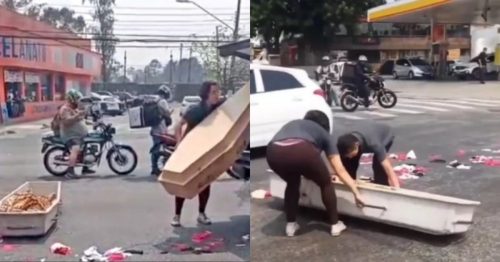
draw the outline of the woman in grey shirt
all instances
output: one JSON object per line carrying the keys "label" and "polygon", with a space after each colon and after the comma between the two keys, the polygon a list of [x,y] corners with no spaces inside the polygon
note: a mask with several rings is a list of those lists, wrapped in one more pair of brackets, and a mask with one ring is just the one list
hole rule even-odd
{"label": "woman in grey shirt", "polygon": [[285,194],[285,211],[287,218],[286,234],[293,237],[299,228],[296,219],[300,194],[300,187],[301,175],[313,181],[320,187],[323,202],[328,212],[331,226],[331,235],[338,236],[346,227],[338,218],[335,190],[330,173],[321,155],[322,152],[325,152],[333,168],[342,181],[352,190],[356,203],[361,207],[364,203],[354,181],[349,175],[343,167],[340,159],[336,153],[336,145],[328,133],[329,127],[329,122],[326,116],[320,111],[309,111],[303,119],[291,121],[281,128],[269,144],[267,150],[267,160],[269,167],[287,183]]}

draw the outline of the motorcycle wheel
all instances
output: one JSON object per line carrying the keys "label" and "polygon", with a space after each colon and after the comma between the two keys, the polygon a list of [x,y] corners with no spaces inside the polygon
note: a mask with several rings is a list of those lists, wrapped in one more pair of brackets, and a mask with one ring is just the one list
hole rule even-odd
{"label": "motorcycle wheel", "polygon": [[[59,170],[57,170],[54,168],[61,165],[55,165],[53,161],[56,157],[60,157],[64,156],[67,152],[68,151],[64,148],[60,147],[54,147],[50,149],[44,154],[44,158],[43,160],[45,169],[52,175],[55,176],[60,177],[65,176],[68,170],[68,166],[63,166],[63,169]],[[55,156],[54,159],[51,159],[51,155],[54,154],[55,152]]]}
{"label": "motorcycle wheel", "polygon": [[[108,164],[111,170],[115,173],[119,175],[128,175],[134,171],[137,166],[138,162],[138,158],[136,153],[131,147],[127,146],[117,146],[118,150],[112,149],[108,152],[107,157]],[[125,166],[127,163],[131,162],[131,166],[123,170],[120,170],[120,166]]]}
{"label": "motorcycle wheel", "polygon": [[352,91],[348,91],[344,93],[343,93],[340,99],[340,104],[343,110],[347,112],[354,112],[357,108],[359,105],[356,99],[355,100],[356,95]]}
{"label": "motorcycle wheel", "polygon": [[391,108],[395,106],[397,102],[397,98],[396,94],[392,91],[388,90],[387,90],[380,91],[377,98],[379,105],[384,108]]}
{"label": "motorcycle wheel", "polygon": [[164,167],[171,155],[170,153],[164,151],[157,154],[159,154],[157,164],[156,162],[158,170],[163,170]]}

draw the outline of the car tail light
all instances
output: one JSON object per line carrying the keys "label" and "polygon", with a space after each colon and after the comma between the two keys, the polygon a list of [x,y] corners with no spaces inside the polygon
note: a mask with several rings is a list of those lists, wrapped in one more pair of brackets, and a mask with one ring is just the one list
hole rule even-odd
{"label": "car tail light", "polygon": [[315,95],[318,95],[323,97],[324,98],[325,98],[325,94],[323,90],[321,89],[316,89],[314,92]]}

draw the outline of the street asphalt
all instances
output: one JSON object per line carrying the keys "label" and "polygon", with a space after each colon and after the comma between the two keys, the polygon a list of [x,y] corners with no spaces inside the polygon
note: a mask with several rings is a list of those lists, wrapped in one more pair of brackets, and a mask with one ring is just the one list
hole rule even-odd
{"label": "street asphalt", "polygon": [[[500,261],[500,201],[498,190],[500,186],[500,167],[489,167],[470,163],[469,158],[475,155],[496,155],[481,149],[500,149],[499,121],[497,108],[489,111],[457,111],[444,113],[428,113],[420,115],[407,115],[381,121],[393,127],[397,136],[391,152],[407,152],[414,149],[418,158],[414,163],[430,168],[430,172],[420,179],[403,181],[403,187],[433,193],[480,201],[481,205],[475,210],[474,223],[466,234],[451,236],[433,236],[395,227],[348,217],[341,217],[348,229],[339,237],[330,236],[325,212],[301,207],[298,219],[301,229],[296,237],[286,238],[284,230],[286,225],[282,200],[271,198],[262,200],[258,199],[251,199],[251,261],[258,261],[357,261]],[[416,99],[420,96],[439,99],[448,98],[441,89],[441,83],[432,84],[422,81],[390,81],[392,87],[398,86],[399,95],[412,97]],[[251,190],[269,189],[269,174],[265,156],[265,150],[252,150],[251,176]],[[480,85],[468,87],[462,84],[445,84],[443,89],[453,92],[453,97],[465,97],[473,91],[475,98],[492,99],[488,91],[483,91]],[[430,163],[428,159],[431,154],[439,154],[448,161],[457,160],[472,166],[471,170],[446,169],[446,164]],[[335,125],[347,127],[354,126],[358,120],[336,119]],[[370,175],[369,165],[367,169],[362,168],[360,173]],[[420,85],[425,87],[425,92],[417,92]],[[461,149],[466,153],[462,156],[458,153]]]}
{"label": "street asphalt", "polygon": [[[128,117],[123,116],[105,119],[118,127],[116,140],[131,145],[139,155],[139,165],[132,175],[121,177],[113,174],[105,162],[97,169],[97,174],[77,180],[69,181],[53,177],[46,172],[42,164],[41,145],[41,134],[49,130],[41,128],[41,124],[50,122],[48,120],[2,128],[6,130],[14,130],[15,134],[3,133],[0,137],[0,196],[5,196],[26,181],[62,181],[62,213],[55,228],[45,237],[32,239],[22,238],[4,238],[0,246],[0,261],[39,261],[44,258],[48,261],[80,261],[75,255],[82,255],[83,251],[95,245],[103,252],[114,247],[120,247],[144,251],[144,255],[135,255],[126,261],[248,261],[250,257],[250,245],[241,238],[250,232],[250,218],[249,185],[229,178],[223,178],[213,183],[207,213],[214,223],[210,226],[198,226],[196,220],[197,216],[198,200],[194,199],[186,202],[181,220],[183,227],[174,229],[169,224],[174,214],[174,197],[166,192],[154,177],[150,177],[149,150],[151,144],[148,129],[133,131],[128,130]],[[196,254],[176,251],[175,244],[186,244],[197,248],[191,239],[194,234],[207,230],[213,233],[213,238],[208,242],[222,239],[224,246],[209,254]],[[73,253],[69,256],[52,255],[49,248],[56,241],[72,247]]]}

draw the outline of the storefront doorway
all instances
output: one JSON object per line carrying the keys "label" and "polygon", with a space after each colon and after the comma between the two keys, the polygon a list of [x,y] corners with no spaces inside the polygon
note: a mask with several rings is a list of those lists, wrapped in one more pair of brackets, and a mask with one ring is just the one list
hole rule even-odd
{"label": "storefront doorway", "polygon": [[15,118],[22,117],[25,111],[24,100],[22,92],[23,74],[19,71],[15,71],[5,70],[4,74],[5,82],[4,86],[6,101],[7,114],[8,118]]}

